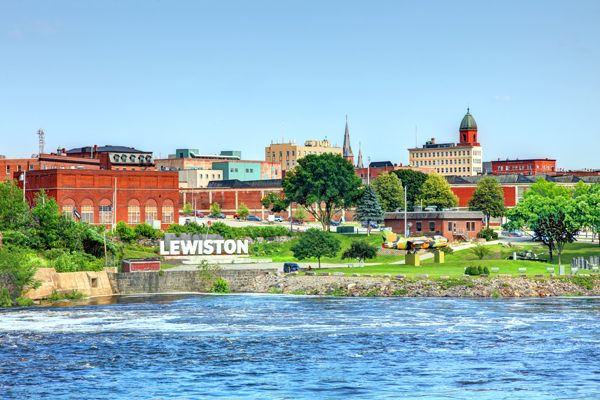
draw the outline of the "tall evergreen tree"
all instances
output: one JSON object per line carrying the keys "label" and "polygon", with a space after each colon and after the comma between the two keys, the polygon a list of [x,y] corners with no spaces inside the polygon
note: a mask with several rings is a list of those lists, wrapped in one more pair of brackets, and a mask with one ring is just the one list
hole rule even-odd
{"label": "tall evergreen tree", "polygon": [[354,219],[361,221],[367,221],[367,232],[369,237],[371,228],[370,223],[372,222],[383,223],[383,211],[379,203],[379,201],[374,189],[370,184],[365,189],[365,190],[361,199],[356,208]]}

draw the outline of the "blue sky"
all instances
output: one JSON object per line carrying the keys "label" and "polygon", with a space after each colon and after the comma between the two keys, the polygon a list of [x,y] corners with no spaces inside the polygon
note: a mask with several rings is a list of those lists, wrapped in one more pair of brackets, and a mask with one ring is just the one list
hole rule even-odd
{"label": "blue sky", "polygon": [[329,139],[342,145],[346,114],[355,156],[361,141],[364,159],[405,163],[418,126],[419,146],[434,135],[439,143],[457,141],[459,125],[468,105],[477,123],[485,160],[543,157],[556,158],[558,168],[600,168],[597,152],[600,133],[600,1],[424,1],[420,2],[288,1],[13,1],[0,1],[0,153],[10,157],[27,157],[37,152],[37,128],[46,129],[46,150],[108,144],[131,146],[166,156],[177,148],[198,148],[202,154],[214,154],[224,150],[241,150],[245,159],[264,159],[264,147],[274,140],[281,140],[282,122],[285,126],[285,137],[302,141]]}

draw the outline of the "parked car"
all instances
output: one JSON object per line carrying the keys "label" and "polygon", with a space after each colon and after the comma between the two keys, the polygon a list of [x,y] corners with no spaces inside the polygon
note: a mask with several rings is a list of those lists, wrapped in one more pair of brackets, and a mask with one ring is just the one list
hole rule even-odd
{"label": "parked car", "polygon": [[303,225],[304,223],[304,221],[300,219],[289,217],[288,220],[289,221],[293,222],[291,223],[294,224]]}
{"label": "parked car", "polygon": [[521,231],[517,230],[507,231],[505,230],[501,232],[502,236],[511,237],[523,237],[524,235],[525,234]]}
{"label": "parked car", "polygon": [[284,263],[284,273],[287,273],[295,271],[299,271],[300,268],[298,264],[294,263]]}
{"label": "parked car", "polygon": [[192,216],[194,216],[202,218],[204,217],[204,214],[203,213],[198,211],[194,211],[192,214]]}
{"label": "parked car", "polygon": [[274,215],[274,221],[279,222],[284,222],[284,218],[281,216],[276,215],[275,217]]}
{"label": "parked car", "polygon": [[372,221],[363,221],[361,225],[362,225],[363,228],[367,228],[367,222],[369,222],[371,227],[371,229],[378,229],[379,227],[379,226],[376,222]]}
{"label": "parked car", "polygon": [[247,221],[255,221],[260,222],[263,220],[259,217],[254,215],[249,215],[244,219]]}
{"label": "parked car", "polygon": [[330,225],[333,226],[339,226],[340,224],[340,222],[332,219]]}
{"label": "parked car", "polygon": [[226,215],[222,213],[218,214],[220,215],[215,216],[211,214],[208,215],[208,218],[219,219],[226,219]]}

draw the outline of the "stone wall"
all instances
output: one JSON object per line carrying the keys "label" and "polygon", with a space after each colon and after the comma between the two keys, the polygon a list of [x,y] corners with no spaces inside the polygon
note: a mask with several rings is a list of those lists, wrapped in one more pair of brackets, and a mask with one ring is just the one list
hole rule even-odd
{"label": "stone wall", "polygon": [[[204,292],[204,286],[199,277],[199,271],[172,271],[164,270],[163,277],[156,272],[122,273],[112,274],[108,274],[115,294],[163,293],[182,292]],[[257,277],[263,275],[276,272],[275,268],[271,269],[230,269],[222,271],[221,275],[225,280],[229,282],[229,287],[232,292],[240,291],[240,289],[247,287],[248,282]]]}

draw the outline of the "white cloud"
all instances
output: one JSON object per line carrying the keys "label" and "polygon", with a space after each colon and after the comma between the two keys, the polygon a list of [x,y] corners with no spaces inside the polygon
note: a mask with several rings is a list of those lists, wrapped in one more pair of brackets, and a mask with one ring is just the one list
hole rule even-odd
{"label": "white cloud", "polygon": [[494,95],[493,98],[495,100],[505,102],[515,101],[518,97],[518,95]]}
{"label": "white cloud", "polygon": [[20,39],[23,38],[24,34],[23,33],[19,27],[15,25],[13,30],[7,32],[7,34],[6,34],[8,37]]}

